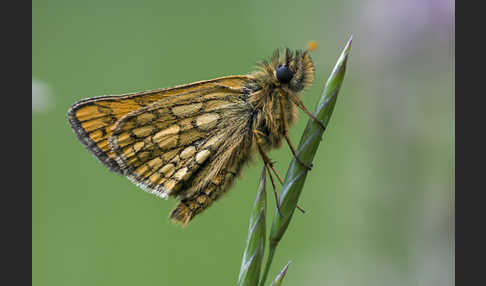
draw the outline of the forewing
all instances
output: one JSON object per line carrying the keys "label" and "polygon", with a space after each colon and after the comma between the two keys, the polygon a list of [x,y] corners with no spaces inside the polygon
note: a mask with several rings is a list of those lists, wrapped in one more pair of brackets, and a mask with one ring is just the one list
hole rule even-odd
{"label": "forewing", "polygon": [[176,97],[163,98],[156,102],[126,115],[115,124],[113,133],[109,140],[110,146],[116,156],[116,160],[122,171],[127,177],[145,190],[163,197],[167,197],[171,195],[184,196],[183,192],[188,192],[194,183],[191,178],[197,173],[201,166],[218,168],[219,164],[210,163],[218,153],[226,138],[231,138],[235,130],[241,130],[249,127],[251,111],[251,106],[247,103],[243,89],[220,84],[193,93],[181,94]]}
{"label": "forewing", "polygon": [[164,98],[172,97],[176,98],[183,95],[189,96],[213,89],[216,86],[224,86],[230,88],[240,88],[247,79],[247,76],[229,76],[210,80],[197,82],[165,89],[159,89],[116,96],[104,96],[85,99],[77,102],[68,110],[68,119],[72,127],[78,138],[83,144],[95,157],[112,171],[122,174],[123,172],[116,160],[116,155],[110,147],[108,140],[114,129],[115,124],[124,116],[130,113],[150,105]]}

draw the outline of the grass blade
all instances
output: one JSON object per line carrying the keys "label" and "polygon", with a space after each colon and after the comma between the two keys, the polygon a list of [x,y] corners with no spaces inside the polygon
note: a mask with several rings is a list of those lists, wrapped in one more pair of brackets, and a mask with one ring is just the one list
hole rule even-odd
{"label": "grass blade", "polygon": [[287,272],[289,265],[291,262],[289,261],[284,267],[281,271],[281,272],[277,274],[277,275],[273,281],[271,285],[272,286],[281,286],[282,284],[282,282]]}
{"label": "grass blade", "polygon": [[[260,285],[264,285],[277,246],[288,227],[298,202],[307,174],[307,169],[305,168],[294,159],[291,163],[287,172],[283,188],[280,195],[280,209],[282,216],[275,212],[269,240],[269,254]],[[337,98],[338,93],[343,81],[348,57],[352,41],[352,35],[339,58],[332,72],[325,85],[319,102],[313,114],[317,118],[327,126],[331,117]],[[301,138],[297,151],[297,155],[304,164],[309,165],[311,164],[321,140],[324,131],[319,124],[310,119]]]}
{"label": "grass blade", "polygon": [[255,202],[251,214],[248,233],[245,250],[243,256],[240,272],[237,285],[242,286],[253,286],[258,284],[264,252],[266,236],[266,189],[266,168],[264,167],[260,178],[260,182]]}

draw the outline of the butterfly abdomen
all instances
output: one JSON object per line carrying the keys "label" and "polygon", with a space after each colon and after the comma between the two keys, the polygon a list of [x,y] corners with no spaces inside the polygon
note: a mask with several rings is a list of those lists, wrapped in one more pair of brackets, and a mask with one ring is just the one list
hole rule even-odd
{"label": "butterfly abdomen", "polygon": [[243,168],[250,160],[252,156],[251,148],[252,140],[252,134],[251,129],[244,128],[239,130],[232,130],[225,138],[226,140],[214,150],[214,155],[209,162],[205,163],[191,181],[187,183],[188,188],[178,196],[181,200],[174,210],[171,212],[170,217],[173,221],[185,225],[195,216],[200,213],[229,190],[233,184],[235,179],[240,175]]}

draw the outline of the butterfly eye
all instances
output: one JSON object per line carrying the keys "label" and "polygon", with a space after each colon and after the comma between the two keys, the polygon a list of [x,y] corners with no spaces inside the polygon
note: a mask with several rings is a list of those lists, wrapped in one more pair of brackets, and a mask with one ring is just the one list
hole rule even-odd
{"label": "butterfly eye", "polygon": [[276,76],[279,82],[284,83],[289,83],[292,78],[294,74],[293,73],[288,66],[279,66],[276,71]]}

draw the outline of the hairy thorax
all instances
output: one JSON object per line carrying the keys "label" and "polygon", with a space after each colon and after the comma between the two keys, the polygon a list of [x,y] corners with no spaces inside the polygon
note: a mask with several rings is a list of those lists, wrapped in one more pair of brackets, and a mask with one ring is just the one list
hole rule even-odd
{"label": "hairy thorax", "polygon": [[[275,88],[268,91],[262,97],[262,94],[258,92],[250,96],[250,102],[252,102],[253,100],[254,108],[253,126],[256,133],[253,140],[259,140],[265,149],[279,148],[281,146],[284,135],[284,128],[283,124],[286,124],[288,130],[295,122],[297,118],[297,106],[291,102],[288,97],[288,93],[282,89],[278,88]],[[258,98],[251,98],[252,96]]]}

